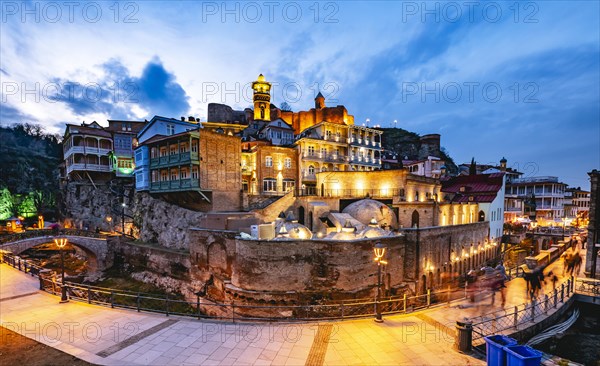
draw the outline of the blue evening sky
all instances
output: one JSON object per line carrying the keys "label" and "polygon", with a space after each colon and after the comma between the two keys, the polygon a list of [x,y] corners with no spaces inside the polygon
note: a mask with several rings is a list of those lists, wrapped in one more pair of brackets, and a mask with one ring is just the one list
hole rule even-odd
{"label": "blue evening sky", "polygon": [[205,120],[208,102],[219,102],[243,109],[251,104],[249,84],[262,72],[274,85],[272,99],[277,106],[286,100],[295,111],[311,109],[316,92],[321,89],[328,105],[344,104],[357,124],[396,126],[421,134],[441,133],[443,145],[458,163],[469,162],[473,156],[479,163],[494,163],[506,156],[509,165],[532,175],[554,175],[570,185],[590,188],[586,172],[600,168],[600,10],[598,1],[454,1],[344,1],[306,2],[140,1],[38,2],[4,1],[0,3],[0,63],[1,95],[0,124],[37,121],[51,132],[63,132],[64,124],[119,119],[148,119],[154,115],[176,117],[192,115]]}

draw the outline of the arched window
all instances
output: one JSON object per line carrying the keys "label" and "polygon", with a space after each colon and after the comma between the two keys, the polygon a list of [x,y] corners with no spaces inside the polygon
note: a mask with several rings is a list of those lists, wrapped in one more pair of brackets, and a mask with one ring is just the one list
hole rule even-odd
{"label": "arched window", "polygon": [[485,221],[485,215],[484,211],[480,210],[482,211],[479,211],[478,217],[478,221],[481,222]]}
{"label": "arched window", "polygon": [[411,227],[419,227],[419,214],[417,210],[414,210],[412,214],[411,225]]}
{"label": "arched window", "polygon": [[315,167],[312,165],[311,164],[308,168],[308,174],[310,175],[314,175],[315,173]]}

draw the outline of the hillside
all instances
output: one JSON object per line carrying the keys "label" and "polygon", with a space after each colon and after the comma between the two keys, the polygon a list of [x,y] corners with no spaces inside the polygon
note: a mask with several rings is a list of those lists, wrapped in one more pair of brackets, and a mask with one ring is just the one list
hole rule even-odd
{"label": "hillside", "polygon": [[58,181],[59,167],[62,155],[62,150],[59,141],[59,136],[47,134],[39,125],[25,124],[17,124],[9,127],[0,127],[0,155],[6,159],[0,166],[0,219],[5,219],[10,216],[19,215],[27,217],[34,216],[38,212],[53,211],[59,189]]}
{"label": "hillside", "polygon": [[[409,160],[414,160],[426,158],[426,156],[420,156],[421,144],[420,135],[400,128],[380,128],[383,132],[382,143],[382,147],[386,150]],[[446,150],[441,146],[440,157],[441,159],[446,161],[446,165],[449,172],[453,174],[457,173],[458,169],[455,163]]]}

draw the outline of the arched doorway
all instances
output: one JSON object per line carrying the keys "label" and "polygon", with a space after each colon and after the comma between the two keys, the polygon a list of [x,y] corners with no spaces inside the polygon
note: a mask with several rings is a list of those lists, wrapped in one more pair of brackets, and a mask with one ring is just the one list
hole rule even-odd
{"label": "arched doorway", "polygon": [[303,225],[304,225],[305,221],[305,210],[303,206],[300,206],[298,209],[298,222]]}
{"label": "arched doorway", "polygon": [[411,225],[411,227],[419,227],[419,214],[417,210],[414,210],[412,214]]}
{"label": "arched doorway", "polygon": [[485,221],[485,215],[484,211],[480,210],[482,211],[479,211],[478,218],[478,222],[482,222]]}

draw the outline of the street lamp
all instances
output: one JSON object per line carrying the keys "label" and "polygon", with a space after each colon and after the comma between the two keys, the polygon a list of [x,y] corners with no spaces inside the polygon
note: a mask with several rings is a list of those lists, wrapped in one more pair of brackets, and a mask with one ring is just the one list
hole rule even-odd
{"label": "street lamp", "polygon": [[122,208],[121,216],[122,220],[122,235],[125,235],[125,213],[126,203],[124,202],[121,204]]}
{"label": "street lamp", "polygon": [[61,299],[60,303],[65,303],[69,301],[67,297],[67,289],[65,283],[65,275],[64,256],[63,249],[66,245],[67,243],[67,239],[65,238],[55,238],[54,240],[55,244],[59,247],[61,258],[62,281],[61,286]]}
{"label": "street lamp", "polygon": [[377,287],[376,310],[376,315],[375,322],[383,322],[381,311],[380,303],[381,297],[381,266],[388,264],[383,258],[385,254],[387,246],[381,242],[377,242],[373,248],[375,256],[374,260],[378,263]]}

